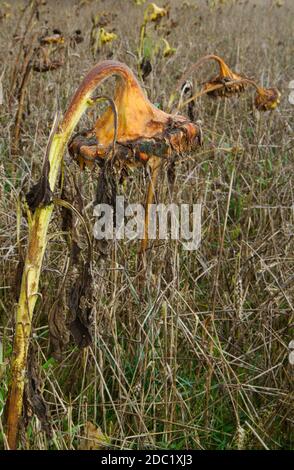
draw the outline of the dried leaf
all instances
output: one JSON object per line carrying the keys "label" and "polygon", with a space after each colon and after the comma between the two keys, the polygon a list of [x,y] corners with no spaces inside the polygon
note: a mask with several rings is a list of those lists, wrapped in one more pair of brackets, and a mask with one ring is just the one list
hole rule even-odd
{"label": "dried leaf", "polygon": [[62,358],[62,352],[65,346],[69,341],[69,331],[67,327],[66,320],[66,310],[64,304],[64,302],[60,302],[60,298],[61,292],[58,296],[58,301],[56,301],[49,313],[48,317],[48,321],[50,344],[50,349],[53,357],[59,362]]}
{"label": "dried leaf", "polygon": [[71,314],[72,320],[69,327],[75,342],[80,349],[88,346],[92,343],[92,339],[94,331],[94,327],[92,314],[93,300],[93,280],[90,268],[90,263],[86,262],[83,266],[80,275],[76,280],[70,292],[69,299],[69,307]]}
{"label": "dried leaf", "polygon": [[90,422],[87,422],[85,426],[84,438],[81,439],[79,447],[79,450],[99,450],[104,449],[109,446],[111,440],[107,435],[102,432],[101,428],[96,426]]}
{"label": "dried leaf", "polygon": [[29,206],[32,211],[36,210],[37,207],[48,205],[52,202],[52,193],[49,182],[48,178],[48,174],[50,166],[48,159],[45,162],[40,180],[36,183],[26,195],[26,199]]}
{"label": "dried leaf", "polygon": [[43,397],[43,382],[41,377],[40,368],[37,358],[36,347],[32,344],[29,349],[28,360],[27,380],[24,393],[23,422],[25,426],[27,426],[32,416],[36,415],[40,422],[42,430],[45,432],[48,438],[52,438],[52,431],[48,407]]}

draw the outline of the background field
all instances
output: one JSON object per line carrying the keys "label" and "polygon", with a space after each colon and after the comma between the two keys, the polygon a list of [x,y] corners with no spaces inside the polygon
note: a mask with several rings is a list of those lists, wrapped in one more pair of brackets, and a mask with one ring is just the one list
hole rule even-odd
{"label": "background field", "polygon": [[[160,50],[150,58],[153,69],[144,86],[151,100],[165,110],[178,78],[194,62],[207,53],[220,54],[234,70],[254,77],[264,86],[277,86],[282,92],[281,106],[274,112],[261,114],[254,110],[252,91],[226,101],[214,101],[205,96],[195,103],[195,119],[202,122],[204,146],[177,165],[174,192],[169,192],[166,175],[162,173],[157,198],[161,202],[202,203],[202,242],[198,251],[188,252],[176,241],[154,242],[148,252],[148,271],[144,288],[140,287],[136,266],[138,247],[136,243],[110,244],[102,256],[100,246],[94,245],[95,298],[91,305],[95,331],[93,345],[80,351],[70,338],[59,360],[53,358],[49,344],[48,317],[68,315],[68,295],[79,268],[69,269],[69,248],[62,226],[60,208],[56,208],[50,228],[34,322],[30,361],[38,378],[35,383],[37,396],[43,395],[48,410],[39,420],[33,412],[34,403],[26,402],[20,441],[20,448],[43,449],[75,449],[87,446],[130,449],[286,449],[293,448],[293,368],[289,360],[289,342],[293,340],[294,284],[294,209],[293,108],[288,100],[290,80],[294,79],[294,54],[293,43],[294,5],[293,1],[230,1],[222,2],[158,0],[157,5],[169,7],[169,15],[157,26],[148,27],[148,35],[155,43],[164,36],[177,53],[165,59]],[[54,71],[30,74],[24,101],[19,148],[13,152],[15,121],[19,99],[16,92],[11,96],[12,81],[21,41],[29,18],[29,8],[17,28],[24,2],[0,2],[0,76],[3,87],[3,103],[0,107],[0,396],[0,447],[5,448],[5,405],[10,377],[9,363],[12,351],[14,316],[17,299],[20,259],[26,248],[28,226],[26,212],[19,201],[39,176],[48,137],[56,110],[64,112],[72,94],[93,64],[107,57],[127,63],[136,73],[139,36],[145,5],[139,6],[130,0],[48,1],[42,3],[28,33],[28,37],[58,28],[66,37],[61,53],[65,65]],[[92,203],[95,197],[97,173],[81,172],[67,154],[65,161],[65,178],[68,188],[76,185],[82,195],[73,202],[81,211],[91,234],[94,221]],[[91,16],[108,12],[105,29],[116,32],[118,39],[98,50],[94,56],[90,46]],[[131,174],[119,191],[129,202],[143,202],[148,178],[141,169]],[[208,63],[193,75],[196,88],[218,70]],[[87,247],[82,225],[75,220],[75,235],[81,248],[80,260],[85,259]],[[79,28],[84,41],[75,45],[68,38]],[[99,107],[84,119],[80,127],[90,125],[99,112]],[[111,80],[102,90],[111,94]]]}

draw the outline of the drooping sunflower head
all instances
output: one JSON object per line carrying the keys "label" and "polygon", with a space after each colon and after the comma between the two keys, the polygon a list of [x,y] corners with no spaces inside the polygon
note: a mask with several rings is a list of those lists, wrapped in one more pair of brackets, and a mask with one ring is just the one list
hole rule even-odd
{"label": "drooping sunflower head", "polygon": [[259,87],[255,96],[255,107],[260,111],[266,111],[273,110],[279,105],[280,101],[281,94],[278,90],[277,88],[261,88]]}
{"label": "drooping sunflower head", "polygon": [[209,96],[216,97],[229,97],[235,94],[239,94],[245,90],[246,85],[247,84],[241,81],[245,78],[244,77],[232,71],[224,61],[219,57],[214,55],[210,57],[218,62],[220,71],[218,75],[204,83],[204,89]]}
{"label": "drooping sunflower head", "polygon": [[[150,102],[133,73],[125,64],[114,61],[103,61],[96,65],[84,80],[77,92],[67,113],[69,117],[75,110],[81,100],[81,96],[87,97],[87,105],[93,105],[101,99],[106,99],[110,104],[98,119],[92,128],[74,135],[69,144],[69,151],[71,155],[79,164],[82,169],[85,165],[92,169],[95,160],[105,160],[110,156],[122,161],[127,168],[136,165],[145,165],[151,157],[168,158],[173,154],[180,154],[196,148],[201,144],[201,130],[199,125],[190,121],[185,116],[168,114],[158,108]],[[107,78],[113,75],[117,77],[114,100],[106,96],[92,97],[90,92],[93,87]]]}

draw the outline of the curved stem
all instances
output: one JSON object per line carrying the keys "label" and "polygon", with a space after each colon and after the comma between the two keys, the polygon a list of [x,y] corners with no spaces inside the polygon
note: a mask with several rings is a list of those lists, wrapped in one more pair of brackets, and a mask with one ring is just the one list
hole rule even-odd
{"label": "curved stem", "polygon": [[71,129],[75,127],[80,118],[79,115],[79,111],[86,104],[88,99],[90,99],[93,92],[105,79],[111,76],[116,75],[122,78],[126,82],[140,90],[140,93],[143,99],[147,100],[135,76],[129,67],[122,63],[116,61],[106,60],[96,65],[86,76],[77,90],[67,110],[61,125],[62,129]]}
{"label": "curved stem", "polygon": [[[7,426],[7,438],[10,449],[16,449],[19,424],[23,403],[23,395],[27,361],[29,342],[31,334],[32,320],[36,301],[39,295],[39,281],[43,259],[47,242],[47,234],[54,204],[52,203],[36,209],[32,218],[32,223],[29,232],[28,247],[23,271],[20,295],[17,308],[11,372],[11,384],[9,392]],[[131,71],[126,65],[112,61],[103,61],[94,67],[85,78],[73,97],[66,113],[53,136],[48,148],[48,158],[50,166],[48,175],[48,179],[51,191],[54,191],[65,149],[76,126],[84,113],[92,103],[91,96],[94,91],[101,82],[111,75],[118,75],[127,81],[137,85],[137,80]]]}
{"label": "curved stem", "polygon": [[220,69],[222,77],[223,76],[231,77],[232,76],[232,72],[231,71],[224,61],[218,56],[213,54],[209,54],[201,58],[194,64],[189,68],[187,72],[184,73],[178,81],[176,85],[176,89],[178,89],[187,78],[201,65],[205,62],[209,60],[214,60],[218,62]]}

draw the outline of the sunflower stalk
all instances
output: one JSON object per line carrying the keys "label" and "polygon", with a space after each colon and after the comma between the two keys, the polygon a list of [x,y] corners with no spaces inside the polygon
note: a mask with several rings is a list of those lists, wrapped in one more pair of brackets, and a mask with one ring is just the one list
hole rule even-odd
{"label": "sunflower stalk", "polygon": [[[39,281],[43,259],[46,247],[48,229],[55,202],[61,202],[53,196],[63,159],[63,155],[67,146],[72,157],[77,159],[83,168],[86,165],[92,167],[97,157],[112,164],[120,150],[126,159],[126,149],[146,166],[146,161],[156,175],[158,162],[163,162],[156,154],[169,156],[172,148],[174,153],[199,146],[199,128],[182,116],[173,117],[152,105],[144,94],[131,70],[124,64],[113,61],[105,61],[96,65],[87,75],[76,92],[62,121],[58,123],[57,117],[50,137],[44,162],[41,178],[27,196],[27,202],[34,211],[29,226],[29,236],[27,252],[22,275],[21,289],[17,309],[11,372],[7,420],[8,444],[11,449],[16,449],[19,423],[22,412],[23,398],[29,343],[31,335],[33,314],[37,299],[40,295],[39,290]],[[86,137],[78,134],[71,140],[75,127],[86,110],[100,100],[108,100],[110,105],[91,131],[91,145],[95,131],[95,143],[91,146]],[[94,91],[101,82],[114,74],[118,77],[114,101],[106,96],[94,97]],[[153,193],[150,188],[149,200]],[[121,146],[117,151],[116,145]],[[161,140],[158,145],[159,136]],[[172,132],[167,132],[171,128]]]}
{"label": "sunflower stalk", "polygon": [[[23,400],[29,343],[31,335],[33,315],[37,299],[41,295],[39,291],[39,282],[43,259],[47,242],[47,233],[54,206],[54,200],[46,204],[40,204],[35,210],[30,223],[28,245],[22,276],[21,287],[16,314],[15,329],[11,370],[11,379],[7,415],[7,441],[10,449],[16,449],[20,419],[22,412]],[[93,106],[92,93],[103,79],[112,74],[114,70],[108,70],[98,65],[88,74],[75,94],[67,111],[62,121],[58,124],[56,116],[50,138],[45,159],[49,163],[48,167],[47,180],[51,193],[54,192],[64,153],[74,130],[80,119],[89,106]]]}

